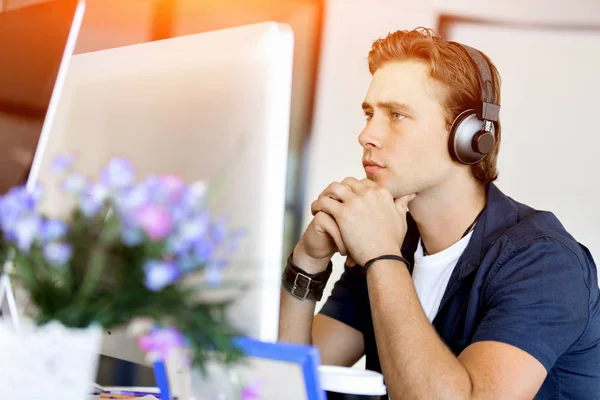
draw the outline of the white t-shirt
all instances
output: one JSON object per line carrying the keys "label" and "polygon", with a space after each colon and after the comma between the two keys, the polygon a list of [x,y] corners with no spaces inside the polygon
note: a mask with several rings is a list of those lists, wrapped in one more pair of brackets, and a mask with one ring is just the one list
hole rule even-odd
{"label": "white t-shirt", "polygon": [[416,292],[423,308],[431,323],[436,316],[451,275],[460,257],[466,248],[472,235],[472,230],[469,234],[448,248],[438,253],[425,256],[422,244],[420,239],[414,258],[414,267],[412,277]]}

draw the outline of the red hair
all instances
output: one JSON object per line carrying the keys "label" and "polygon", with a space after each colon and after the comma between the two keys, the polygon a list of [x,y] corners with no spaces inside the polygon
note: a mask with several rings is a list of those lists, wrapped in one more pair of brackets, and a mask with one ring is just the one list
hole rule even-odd
{"label": "red hair", "polygon": [[[368,56],[369,68],[372,75],[386,62],[400,61],[410,59],[416,59],[426,62],[430,67],[430,76],[441,84],[447,89],[442,104],[446,110],[446,117],[447,129],[450,129],[452,123],[458,114],[468,109],[476,109],[481,100],[481,90],[477,69],[470,57],[460,45],[443,39],[431,29],[425,28],[417,28],[411,31],[396,31],[374,42]],[[501,136],[501,128],[499,120],[496,125],[496,145],[480,163],[471,166],[471,170],[475,178],[483,184],[487,184],[497,179],[497,159]],[[483,55],[489,64],[492,75],[492,83],[495,95],[495,103],[500,105],[500,77],[498,71],[489,58]]]}

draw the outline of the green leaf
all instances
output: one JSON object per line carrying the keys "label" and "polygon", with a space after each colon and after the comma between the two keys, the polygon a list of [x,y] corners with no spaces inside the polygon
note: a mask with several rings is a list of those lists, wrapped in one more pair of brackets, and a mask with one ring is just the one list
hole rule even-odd
{"label": "green leaf", "polygon": [[91,296],[99,282],[105,266],[107,257],[102,244],[98,243],[92,249],[89,266],[89,270],[82,283],[77,299],[85,304]]}

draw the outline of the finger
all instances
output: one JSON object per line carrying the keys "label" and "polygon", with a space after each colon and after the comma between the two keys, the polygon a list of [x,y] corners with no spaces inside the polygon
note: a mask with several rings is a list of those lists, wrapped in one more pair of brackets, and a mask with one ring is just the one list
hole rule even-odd
{"label": "finger", "polygon": [[337,248],[339,253],[343,256],[348,255],[347,250],[345,245],[342,239],[341,233],[337,224],[331,215],[324,212],[320,212],[315,216],[315,220],[317,223],[317,229],[323,233],[327,233],[331,237],[335,244]]}
{"label": "finger", "polygon": [[326,196],[321,196],[315,201],[311,205],[311,211],[314,216],[318,211],[323,211],[329,214],[335,218],[339,215],[343,206],[341,202]]}
{"label": "finger", "polygon": [[416,196],[416,194],[412,194],[398,198],[394,200],[395,205],[398,211],[403,214],[407,214],[406,213],[408,209],[408,203],[413,200]]}
{"label": "finger", "polygon": [[333,182],[322,192],[320,196],[326,196],[343,202],[348,200],[354,195],[349,187],[338,182]]}
{"label": "finger", "polygon": [[346,259],[346,263],[345,264],[350,267],[353,267],[357,265],[357,264],[354,260],[350,254],[349,254]]}
{"label": "finger", "polygon": [[363,193],[365,189],[365,185],[360,181],[358,179],[351,177],[349,177],[344,179],[341,183],[347,187],[353,192],[357,194],[359,194]]}
{"label": "finger", "polygon": [[363,185],[370,188],[378,188],[381,186],[372,180],[367,178],[365,178],[360,181],[360,183]]}

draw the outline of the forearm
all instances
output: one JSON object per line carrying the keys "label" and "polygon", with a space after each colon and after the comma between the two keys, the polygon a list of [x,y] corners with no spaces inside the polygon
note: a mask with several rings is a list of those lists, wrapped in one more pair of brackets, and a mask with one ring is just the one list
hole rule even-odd
{"label": "forearm", "polygon": [[421,306],[408,271],[400,262],[391,260],[381,260],[370,268],[367,277],[373,321],[379,356],[387,387],[392,399],[411,398],[461,399],[469,398],[472,390],[471,380],[467,371],[439,337],[427,318]]}
{"label": "forearm", "polygon": [[316,302],[313,300],[300,300],[294,297],[286,290],[282,288],[281,293],[279,323],[279,341],[284,342],[302,344],[312,344],[311,333],[312,335],[312,326]]}
{"label": "forearm", "polygon": [[[282,288],[280,300],[279,329],[279,341],[291,343],[304,344],[312,344],[312,330],[316,301],[308,299],[301,300],[293,296],[286,290]],[[324,270],[329,262],[329,259],[317,260],[312,259],[304,254],[301,248],[294,249],[293,260],[294,264],[301,268],[308,273],[317,273]]]}

